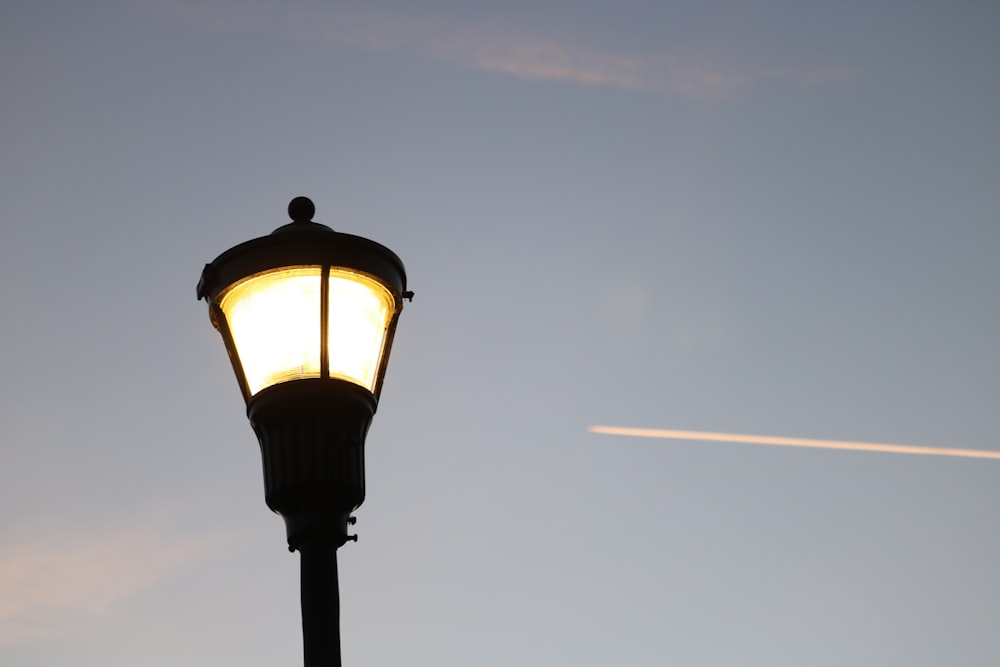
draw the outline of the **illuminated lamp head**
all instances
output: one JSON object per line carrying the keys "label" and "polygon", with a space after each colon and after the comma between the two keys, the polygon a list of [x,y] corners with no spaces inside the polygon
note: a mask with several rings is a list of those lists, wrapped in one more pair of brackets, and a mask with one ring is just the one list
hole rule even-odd
{"label": "illuminated lamp head", "polygon": [[206,265],[197,288],[198,298],[207,300],[212,321],[222,336],[262,450],[267,504],[287,520],[290,546],[297,540],[318,538],[313,528],[307,531],[302,526],[317,524],[316,517],[332,518],[337,527],[327,539],[346,540],[346,518],[364,499],[363,444],[378,402],[403,298],[411,298],[402,261],[389,249],[365,238],[336,232],[311,220],[316,209],[308,198],[298,197],[289,204],[290,222],[266,236],[237,245]]}

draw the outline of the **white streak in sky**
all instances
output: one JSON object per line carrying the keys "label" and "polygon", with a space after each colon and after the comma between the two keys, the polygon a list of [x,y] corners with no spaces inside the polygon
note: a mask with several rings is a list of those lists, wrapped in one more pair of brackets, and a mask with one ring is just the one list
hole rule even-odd
{"label": "white streak in sky", "polygon": [[695,100],[722,100],[740,96],[763,82],[776,81],[805,86],[837,82],[851,77],[851,72],[842,67],[804,66],[754,67],[744,63],[712,64],[681,59],[662,53],[633,53],[595,48],[579,40],[554,38],[535,26],[529,29],[512,25],[496,25],[395,9],[289,4],[266,0],[249,1],[217,0],[194,3],[183,0],[156,6],[156,10],[202,28],[220,32],[272,32],[290,40],[322,43],[331,47],[392,54],[442,62],[455,67],[490,72],[530,81],[567,83],[673,96]]}
{"label": "white streak in sky", "polygon": [[593,433],[653,438],[684,440],[727,442],[764,445],[842,450],[957,457],[988,459],[1000,459],[1000,451],[959,449],[906,445],[811,439],[726,433],[605,426],[591,426],[587,429]]}

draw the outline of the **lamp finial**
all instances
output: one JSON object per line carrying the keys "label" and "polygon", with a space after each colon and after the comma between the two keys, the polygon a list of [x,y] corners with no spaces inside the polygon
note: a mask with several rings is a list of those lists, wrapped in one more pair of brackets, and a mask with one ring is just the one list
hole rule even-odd
{"label": "lamp finial", "polygon": [[315,205],[308,197],[300,196],[291,200],[288,206],[288,214],[292,221],[297,223],[306,222],[311,222],[315,212]]}

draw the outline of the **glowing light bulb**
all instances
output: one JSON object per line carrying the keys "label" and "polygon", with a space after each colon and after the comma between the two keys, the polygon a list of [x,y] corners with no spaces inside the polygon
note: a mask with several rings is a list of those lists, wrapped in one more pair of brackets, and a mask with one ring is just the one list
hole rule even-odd
{"label": "glowing light bulb", "polygon": [[[321,330],[322,266],[281,269],[259,274],[233,286],[222,297],[220,303],[238,353],[251,396],[271,385],[296,379],[321,377]],[[327,339],[327,356],[329,376],[353,382],[375,392],[387,329],[395,312],[395,300],[391,292],[380,283],[367,275],[344,269],[331,268],[328,276]]]}
{"label": "glowing light bulb", "polygon": [[328,324],[327,342],[330,375],[352,381],[365,387],[374,393],[387,329],[395,309],[395,301],[391,293],[382,285],[366,275],[340,269],[331,269],[329,279]]}
{"label": "glowing light bulb", "polygon": [[320,333],[321,267],[297,267],[260,274],[234,286],[222,297],[220,305],[225,315],[241,361],[251,395],[270,385],[294,379],[320,377],[321,350]]}

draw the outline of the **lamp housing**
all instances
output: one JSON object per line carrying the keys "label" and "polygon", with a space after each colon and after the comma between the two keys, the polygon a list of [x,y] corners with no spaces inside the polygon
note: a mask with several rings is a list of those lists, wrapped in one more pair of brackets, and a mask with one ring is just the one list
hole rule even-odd
{"label": "lamp housing", "polygon": [[197,298],[207,300],[211,320],[223,339],[261,449],[267,506],[285,519],[290,549],[308,540],[340,546],[347,538],[348,516],[364,501],[364,441],[378,404],[394,334],[404,298],[411,298],[402,261],[390,250],[372,240],[337,232],[312,220],[316,208],[309,199],[299,196],[288,205],[292,221],[268,235],[234,246],[205,266],[197,287]]}

